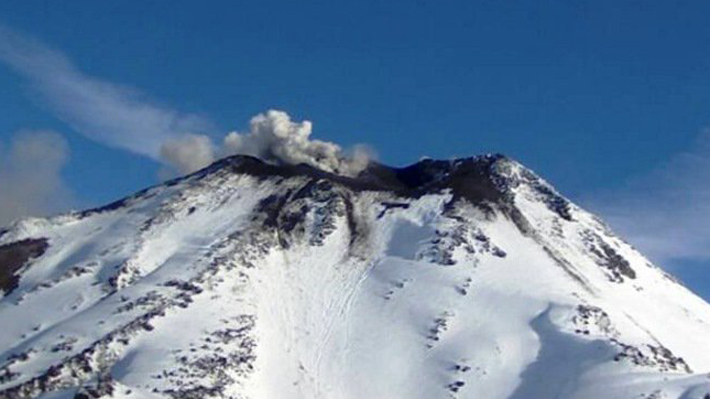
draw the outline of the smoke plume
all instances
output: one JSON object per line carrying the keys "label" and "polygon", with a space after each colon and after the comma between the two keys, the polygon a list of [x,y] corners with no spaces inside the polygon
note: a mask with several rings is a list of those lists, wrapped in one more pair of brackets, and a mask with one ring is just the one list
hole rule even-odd
{"label": "smoke plume", "polygon": [[224,139],[224,151],[228,154],[245,154],[255,156],[267,162],[278,164],[307,164],[325,171],[350,176],[354,176],[367,166],[369,159],[368,153],[363,146],[356,147],[351,154],[346,155],[340,146],[334,143],[311,139],[312,125],[311,121],[294,122],[286,112],[275,110],[270,110],[251,118],[249,132],[241,134],[236,132],[229,133]]}
{"label": "smoke plume", "polygon": [[213,144],[211,138],[203,133],[213,130],[212,124],[200,116],[181,112],[152,100],[138,89],[104,80],[87,74],[78,69],[67,56],[37,41],[0,26],[0,60],[29,82],[34,91],[55,115],[85,137],[111,147],[122,149],[151,158],[163,164],[162,177],[193,172],[210,164],[218,155],[249,154],[275,164],[307,164],[329,172],[354,176],[368,164],[368,152],[359,145],[348,155],[335,143],[311,139],[312,125],[310,121],[294,122],[285,112],[270,110],[251,119],[249,132],[243,133],[231,132],[223,139],[220,147]]}
{"label": "smoke plume", "polygon": [[202,153],[198,153],[199,159],[187,160],[190,154],[182,154],[179,165],[171,165],[172,159],[161,158],[163,145],[171,141],[181,141],[186,134],[211,130],[211,124],[200,116],[183,113],[152,100],[138,89],[90,76],[81,71],[62,53],[46,46],[42,43],[0,25],[0,60],[30,83],[33,92],[60,119],[87,138],[111,147],[118,148],[142,155],[167,164],[183,173],[186,163],[198,168],[211,162]]}
{"label": "smoke plume", "polygon": [[69,156],[67,144],[63,137],[56,133],[49,131],[26,131],[15,134],[7,148],[0,143],[0,227],[14,220],[23,217],[33,215],[44,215],[64,210],[73,202],[73,197],[71,192],[67,187],[60,173]]}
{"label": "smoke plume", "polygon": [[[180,174],[186,174],[200,169],[208,165],[214,161],[214,147],[210,138],[204,135],[195,135],[191,134],[176,138],[170,138],[165,141],[161,147],[160,152],[161,158]],[[166,170],[165,173],[170,173]]]}

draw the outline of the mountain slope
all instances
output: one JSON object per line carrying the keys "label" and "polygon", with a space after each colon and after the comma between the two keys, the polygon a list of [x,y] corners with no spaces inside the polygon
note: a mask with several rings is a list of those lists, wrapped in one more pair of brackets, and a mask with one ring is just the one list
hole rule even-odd
{"label": "mountain slope", "polygon": [[274,166],[246,156],[228,157],[197,173],[142,192],[102,208],[45,219],[26,219],[0,233],[0,324],[0,398],[338,398],[705,398],[710,388],[710,316],[710,307],[610,232],[602,222],[565,199],[539,177],[507,157],[491,155],[451,161],[425,161],[400,169],[373,164],[355,179],[334,175],[305,166]]}

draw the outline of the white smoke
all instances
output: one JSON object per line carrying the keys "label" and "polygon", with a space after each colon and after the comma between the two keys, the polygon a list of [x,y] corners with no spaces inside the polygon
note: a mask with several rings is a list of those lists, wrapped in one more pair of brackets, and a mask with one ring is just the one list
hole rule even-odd
{"label": "white smoke", "polygon": [[[30,87],[56,116],[87,138],[111,147],[127,150],[167,164],[181,172],[192,171],[184,168],[186,164],[197,170],[213,161],[202,152],[193,153],[198,158],[190,160],[191,153],[183,151],[179,156],[167,159],[161,157],[164,145],[168,145],[167,153],[173,155],[174,144],[169,143],[182,140],[191,132],[203,132],[211,130],[211,124],[200,116],[183,113],[152,100],[138,89],[97,78],[83,73],[62,53],[41,43],[0,25],[0,60],[30,83]],[[171,164],[176,158],[181,164]],[[197,140],[198,145],[205,140]]]}
{"label": "white smoke", "polygon": [[90,76],[82,72],[63,54],[35,40],[23,36],[0,25],[0,61],[28,80],[35,91],[56,115],[74,129],[88,138],[109,146],[126,150],[154,159],[165,165],[159,174],[165,178],[178,173],[183,174],[193,172],[210,164],[219,155],[246,154],[256,156],[268,162],[279,164],[307,164],[326,171],[346,175],[355,175],[367,165],[369,157],[364,147],[358,146],[348,155],[335,143],[310,139],[312,125],[310,121],[294,122],[286,112],[271,110],[252,118],[249,132],[242,134],[233,132],[223,139],[223,148],[217,148],[207,135],[193,133],[211,131],[211,124],[199,116],[183,113],[151,100],[139,90]]}
{"label": "white smoke", "polygon": [[[199,135],[189,134],[178,138],[170,138],[165,141],[161,147],[160,152],[161,158],[181,174],[186,174],[200,169],[208,165],[214,161],[214,147],[210,138],[204,135]],[[163,174],[170,174],[167,170]]]}
{"label": "white smoke", "polygon": [[[269,163],[283,165],[306,164],[328,172],[349,176],[355,176],[369,164],[370,152],[363,146],[357,146],[350,153],[346,153],[341,147],[334,143],[311,139],[312,125],[310,121],[295,122],[285,111],[270,110],[253,117],[250,121],[249,131],[244,133],[232,132],[224,137],[221,148],[217,148],[207,136],[190,134],[166,140],[163,144],[160,152],[161,158],[176,171],[183,174],[197,170],[213,162],[217,154],[224,156],[239,154],[255,156]],[[160,173],[165,177],[171,175],[167,169]]]}
{"label": "white smoke", "polygon": [[241,154],[252,155],[270,163],[291,165],[300,164],[306,164],[328,172],[350,176],[356,175],[367,166],[370,157],[368,151],[363,146],[358,146],[347,156],[340,146],[334,143],[311,139],[312,125],[311,121],[294,122],[286,112],[275,110],[270,110],[252,118],[250,122],[250,130],[246,133],[231,132],[224,139],[224,151],[228,154]]}
{"label": "white smoke", "polygon": [[63,137],[56,133],[49,131],[26,131],[15,134],[8,147],[4,147],[0,141],[0,227],[20,217],[35,215],[43,215],[64,210],[73,203],[73,195],[63,180],[60,171],[69,159],[68,146]]}

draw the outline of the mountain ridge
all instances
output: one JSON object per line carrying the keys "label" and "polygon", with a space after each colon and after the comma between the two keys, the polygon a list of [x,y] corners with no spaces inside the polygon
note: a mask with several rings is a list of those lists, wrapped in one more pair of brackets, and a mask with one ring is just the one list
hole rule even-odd
{"label": "mountain ridge", "polygon": [[[710,371],[710,354],[696,348],[710,348],[710,306],[680,285],[617,236],[602,221],[573,204],[532,171],[499,153],[448,161],[424,160],[399,169],[373,163],[355,178],[334,175],[306,165],[272,165],[247,155],[225,158],[196,173],[155,186],[105,206],[46,219],[32,218],[13,223],[0,237],[0,269],[17,282],[0,297],[0,319],[7,328],[0,336],[0,398],[322,398],[599,398],[703,398],[710,388],[704,373]],[[22,265],[8,265],[2,254],[23,252]],[[44,240],[46,247],[28,252],[22,240]]]}

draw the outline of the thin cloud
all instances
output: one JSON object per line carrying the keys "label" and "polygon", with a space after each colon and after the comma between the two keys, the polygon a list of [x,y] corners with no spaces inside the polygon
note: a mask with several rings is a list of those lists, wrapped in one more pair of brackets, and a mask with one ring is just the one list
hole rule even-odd
{"label": "thin cloud", "polygon": [[283,164],[305,163],[333,173],[355,175],[367,165],[370,153],[360,145],[348,154],[337,144],[310,138],[312,126],[310,121],[294,122],[286,112],[271,110],[252,118],[249,131],[245,133],[232,132],[224,138],[221,148],[213,144],[209,136],[201,134],[212,129],[211,124],[196,114],[183,113],[151,100],[144,94],[135,88],[106,81],[83,73],[63,54],[37,41],[0,26],[0,60],[28,81],[33,89],[58,117],[78,132],[99,143],[149,157],[164,164],[159,176],[166,178],[176,173],[185,174],[209,165],[219,155],[245,154],[258,156],[268,162]]}
{"label": "thin cloud", "polygon": [[[345,157],[337,144],[310,139],[311,123],[306,121],[300,123],[292,122],[286,112],[270,111],[252,118],[250,133],[245,134],[231,133],[224,139],[225,149],[216,151],[208,136],[198,133],[210,130],[211,126],[205,119],[193,114],[185,114],[150,100],[137,89],[105,81],[82,73],[65,55],[40,43],[0,26],[0,60],[27,79],[33,88],[59,117],[77,131],[89,138],[109,146],[126,150],[160,161],[178,173],[188,173],[214,162],[216,152],[224,155],[242,153],[260,156],[275,163],[307,163],[333,172],[350,174],[362,168],[367,159],[365,152],[357,149],[351,157]],[[162,176],[170,175],[163,169]]]}
{"label": "thin cloud", "polygon": [[172,172],[177,172],[183,174],[189,173],[198,170],[214,161],[215,153],[213,142],[207,136],[201,135],[187,135],[179,138],[170,138],[163,143],[160,152],[161,158],[171,165],[173,170],[164,169],[160,172],[163,178],[169,178]]}
{"label": "thin cloud", "polygon": [[106,81],[88,75],[79,70],[65,55],[37,41],[0,26],[0,60],[28,81],[32,88],[58,117],[78,132],[93,140],[109,146],[126,150],[161,161],[161,149],[164,143],[211,130],[211,124],[198,115],[182,113],[151,100],[144,94],[135,88]]}
{"label": "thin cloud", "polygon": [[14,135],[10,143],[4,144],[0,142],[0,227],[22,217],[51,214],[66,209],[73,204],[73,194],[62,178],[61,171],[69,158],[69,151],[68,146],[64,138],[55,132],[47,131],[24,131]]}
{"label": "thin cloud", "polygon": [[608,221],[643,252],[656,261],[669,265],[681,260],[710,260],[710,131],[705,131],[698,138],[692,149],[674,156],[667,162],[648,174],[633,181],[624,189],[617,192],[603,194],[591,200],[592,207],[596,208]]}

